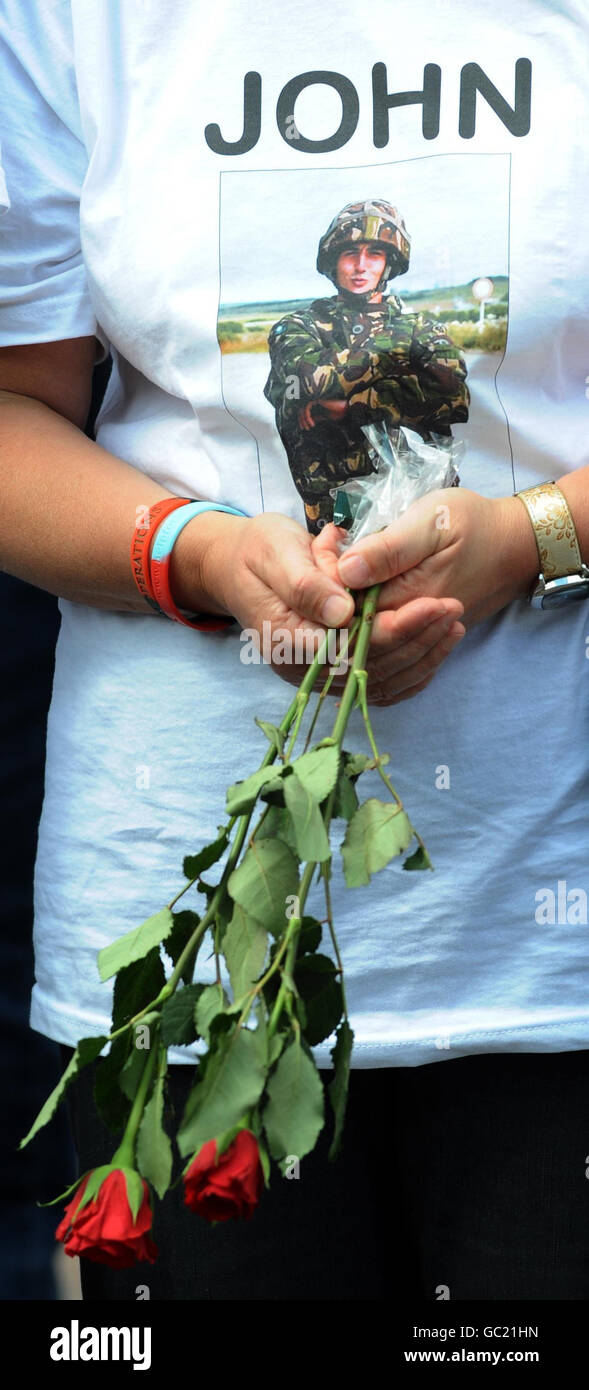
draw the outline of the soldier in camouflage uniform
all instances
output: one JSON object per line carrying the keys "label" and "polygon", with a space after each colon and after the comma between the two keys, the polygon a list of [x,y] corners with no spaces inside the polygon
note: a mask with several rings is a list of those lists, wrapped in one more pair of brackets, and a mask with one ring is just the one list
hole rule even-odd
{"label": "soldier in camouflage uniform", "polygon": [[469,401],[465,362],[440,325],[422,313],[406,313],[398,296],[381,293],[389,279],[407,272],[411,244],[399,211],[380,199],[348,205],[335,217],[319,243],[317,269],[328,276],[337,288],[337,295],[314,301],[308,309],[286,315],[271,328],[269,339],[271,370],[263,392],[275,409],[277,426],[297,488],[303,500],[309,530],[315,534],[333,517],[332,487],[373,471],[361,425],[381,421],[409,426],[428,440],[431,431],[451,436],[450,423],[467,421]]}

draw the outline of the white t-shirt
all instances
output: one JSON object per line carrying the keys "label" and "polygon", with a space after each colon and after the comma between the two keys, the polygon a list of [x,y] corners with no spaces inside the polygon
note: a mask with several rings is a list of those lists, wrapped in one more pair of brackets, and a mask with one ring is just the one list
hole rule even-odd
{"label": "white t-shirt", "polygon": [[[368,12],[352,0],[292,0],[286,14],[269,1],[202,6],[186,0],[0,0],[1,95],[0,346],[98,334],[115,364],[98,423],[98,442],[178,494],[225,501],[246,511],[278,510],[304,523],[304,511],[264,388],[270,365],[265,344],[270,323],[336,291],[315,268],[318,241],[344,204],[382,198],[400,210],[412,242],[409,270],[389,285],[408,311],[431,315],[464,351],[470,395],[469,419],[452,429],[467,444],[460,481],[487,496],[506,495],[589,462],[589,146],[589,17],[582,1],[414,0],[410,6],[375,0]],[[589,608],[583,603],[546,613],[518,601],[472,629],[421,695],[372,714],[379,745],[390,752],[393,779],[430,852],[436,873],[405,873],[398,859],[363,889],[345,890],[335,854],[334,904],[355,1035],[354,1066],[414,1065],[487,1051],[554,1051],[589,1048],[588,804]],[[239,630],[206,634],[146,615],[111,613],[64,600],[48,733],[46,785],[35,884],[36,973],[31,1026],[64,1044],[108,1028],[111,986],[98,980],[96,951],[162,907],[182,885],[182,857],[212,838],[223,816],[225,786],[257,767],[267,745],[252,716],[279,722],[292,693],[266,665],[243,665]],[[361,719],[355,713],[346,746],[364,747]],[[328,1042],[314,1049],[318,1065],[329,1065]],[[362,781],[361,793],[379,795],[379,781]]]}

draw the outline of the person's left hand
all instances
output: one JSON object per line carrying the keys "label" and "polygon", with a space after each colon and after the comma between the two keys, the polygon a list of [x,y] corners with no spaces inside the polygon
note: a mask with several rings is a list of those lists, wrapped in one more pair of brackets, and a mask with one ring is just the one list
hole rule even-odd
{"label": "person's left hand", "polygon": [[540,570],[534,533],[524,506],[517,497],[487,498],[463,487],[434,490],[416,501],[396,522],[354,544],[343,554],[338,554],[341,534],[336,526],[326,526],[314,543],[316,562],[352,589],[363,590],[375,583],[383,583],[377,610],[397,609],[416,597],[454,597],[464,604],[463,626],[467,628],[491,616],[516,598],[524,598]]}

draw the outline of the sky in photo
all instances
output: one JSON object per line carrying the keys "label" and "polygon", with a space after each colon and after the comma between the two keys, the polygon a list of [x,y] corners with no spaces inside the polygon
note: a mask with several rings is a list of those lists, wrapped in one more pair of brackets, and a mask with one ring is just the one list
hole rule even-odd
{"label": "sky in photo", "polygon": [[315,270],[318,242],[336,213],[347,203],[382,197],[399,210],[411,240],[410,271],[389,283],[389,290],[406,293],[467,282],[481,276],[508,275],[509,156],[503,155],[460,154],[428,157],[366,168],[229,172],[221,174],[221,305],[322,297],[335,292],[331,282]]}

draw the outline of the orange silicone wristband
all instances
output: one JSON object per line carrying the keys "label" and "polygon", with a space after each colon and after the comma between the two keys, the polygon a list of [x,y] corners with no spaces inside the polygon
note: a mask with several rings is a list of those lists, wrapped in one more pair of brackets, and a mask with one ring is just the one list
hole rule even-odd
{"label": "orange silicone wristband", "polygon": [[131,564],[133,576],[138,589],[150,607],[162,614],[162,610],[156,599],[151,579],[149,559],[152,542],[159,524],[176,509],[184,505],[192,499],[169,497],[153,504],[148,508],[141,508],[131,542]]}

